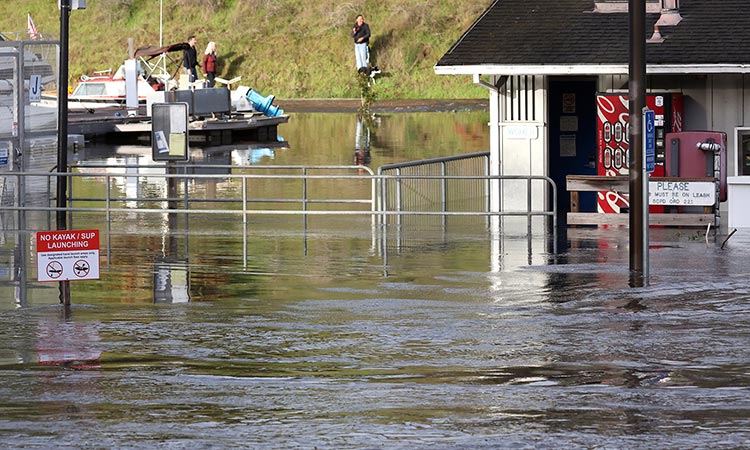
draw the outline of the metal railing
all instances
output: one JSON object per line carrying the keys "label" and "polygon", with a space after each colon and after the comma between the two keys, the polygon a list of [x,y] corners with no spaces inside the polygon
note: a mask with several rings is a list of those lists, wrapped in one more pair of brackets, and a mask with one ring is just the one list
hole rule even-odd
{"label": "metal railing", "polygon": [[[404,212],[417,210],[442,212],[457,211],[489,211],[489,186],[488,181],[489,151],[469,154],[386,165],[379,168],[377,173],[382,178],[379,187],[379,210]],[[400,223],[401,215],[396,215],[395,220]]]}
{"label": "metal railing", "polygon": [[[40,211],[49,213],[65,210],[70,216],[70,224],[76,212],[103,213],[108,233],[114,216],[118,213],[157,213],[178,212],[182,214],[239,215],[245,227],[249,217],[255,215],[302,215],[305,221],[311,215],[370,215],[374,224],[394,223],[402,226],[404,217],[437,217],[444,228],[449,217],[483,217],[485,225],[491,216],[525,217],[527,221],[527,235],[530,240],[532,233],[531,221],[534,216],[550,217],[552,224],[552,232],[556,248],[557,234],[557,191],[554,181],[544,176],[449,175],[445,165],[461,158],[427,161],[442,167],[438,174],[403,174],[405,167],[420,167],[412,163],[404,167],[385,166],[375,175],[367,166],[325,166],[135,165],[112,166],[91,164],[76,166],[72,173],[40,172],[6,172],[3,176],[27,180],[39,177],[45,178],[48,188],[47,201],[19,202],[15,205],[1,204],[0,211]],[[496,180],[526,180],[526,207],[518,210],[491,211],[489,207],[489,185]],[[69,176],[68,208],[49,207],[55,200],[51,189],[57,176]],[[544,182],[552,195],[551,208],[533,209],[532,183],[535,179]],[[420,197],[420,201],[411,201],[406,194]],[[472,154],[471,158],[483,158],[484,154]],[[385,174],[393,169],[396,174]]]}
{"label": "metal railing", "polygon": [[[112,208],[111,204],[120,202],[129,205],[127,210],[132,211],[133,205],[138,203],[138,210],[145,212],[164,211],[160,209],[143,208],[142,204],[167,203],[175,210],[181,203],[183,212],[211,214],[225,212],[236,214],[296,214],[303,213],[316,214],[324,211],[310,209],[317,204],[341,204],[368,205],[367,213],[375,210],[375,182],[372,171],[368,167],[341,165],[319,166],[273,165],[236,166],[230,165],[124,165],[87,164],[74,167],[79,171],[72,175],[96,178],[105,178],[106,194],[104,198],[78,197],[73,190],[75,186],[71,186],[69,197],[71,203],[98,201],[106,200],[109,211],[119,211],[123,208]],[[311,192],[310,186],[317,180],[326,180],[332,183],[327,189],[338,193],[342,192],[335,184],[349,184],[354,180],[370,183],[368,198],[346,198],[340,195],[330,196],[315,195],[320,191]],[[297,182],[294,186],[286,185],[283,193],[287,197],[251,197],[250,180],[255,180],[262,187],[256,190],[272,195],[276,190],[268,188],[270,182]],[[222,197],[199,196],[197,186],[203,183],[223,183]],[[125,184],[136,182],[136,196],[129,196],[125,185],[125,195],[112,193],[113,180],[125,179]],[[152,187],[162,188],[164,197],[142,195],[142,184],[147,183],[150,178],[156,179],[157,183],[151,183]],[[252,209],[251,204],[287,204],[291,208],[281,209]],[[216,205],[239,205],[241,209],[229,207],[225,209],[217,208],[207,209],[193,208],[192,204]],[[238,191],[240,195],[236,197],[227,196]],[[299,209],[291,209],[295,204]],[[152,171],[165,171],[160,174]],[[295,195],[293,188],[298,189]]]}

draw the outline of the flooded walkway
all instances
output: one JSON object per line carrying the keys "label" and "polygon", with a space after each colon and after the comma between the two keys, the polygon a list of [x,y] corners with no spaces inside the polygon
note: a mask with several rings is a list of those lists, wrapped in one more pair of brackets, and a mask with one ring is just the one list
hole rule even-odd
{"label": "flooded walkway", "polygon": [[[558,255],[550,254],[548,237],[537,233],[531,243],[514,233],[490,233],[484,223],[448,222],[446,228],[427,221],[402,227],[374,225],[369,215],[340,217],[250,217],[247,240],[238,217],[199,216],[171,228],[165,214],[140,215],[136,210],[116,216],[110,235],[99,219],[76,215],[71,228],[102,230],[101,280],[71,282],[72,306],[67,314],[59,305],[57,283],[37,283],[33,233],[0,232],[0,448],[59,449],[100,448],[406,449],[587,448],[742,448],[750,446],[750,231],[740,231],[724,246],[695,229],[651,229],[651,286],[628,288],[628,232],[624,227],[561,229]],[[372,129],[371,168],[403,161],[487,150],[485,112],[380,114],[378,129]],[[355,114],[341,113],[298,113],[279,131],[287,142],[283,148],[214,148],[205,159],[237,164],[351,164],[359,137]],[[85,149],[70,159],[105,164],[145,164],[151,148],[98,146]],[[162,186],[153,182],[124,184],[115,188],[147,197],[160,195]],[[230,183],[196,183],[194,188],[222,198]],[[26,268],[27,286],[23,293],[12,282],[19,264]],[[108,186],[91,178],[84,187],[88,196]],[[47,229],[47,222],[29,220],[29,229]]]}
{"label": "flooded walkway", "polygon": [[[73,306],[66,318],[50,293],[56,285],[35,289],[28,304],[20,308],[4,297],[0,309],[0,446],[32,448],[535,448],[586,447],[647,448],[742,447],[750,443],[750,350],[750,292],[747,272],[750,236],[740,232],[723,248],[696,233],[653,231],[651,287],[629,289],[627,234],[595,229],[567,230],[565,250],[556,258],[541,251],[527,252],[526,240],[457,231],[444,235],[425,232],[392,250],[385,268],[364,223],[352,223],[343,230],[312,226],[310,239],[292,229],[260,232],[252,238],[250,264],[245,268],[230,236],[199,231],[164,241],[162,236],[124,234],[112,237],[111,263],[102,265],[102,281],[73,284]],[[168,298],[159,293],[159,277],[170,280],[173,295]],[[133,238],[150,244],[134,249]]]}

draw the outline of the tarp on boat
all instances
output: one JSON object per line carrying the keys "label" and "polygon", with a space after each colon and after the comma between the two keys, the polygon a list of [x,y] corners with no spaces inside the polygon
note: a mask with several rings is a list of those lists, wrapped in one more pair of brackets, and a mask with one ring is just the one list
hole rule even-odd
{"label": "tarp on boat", "polygon": [[147,60],[153,59],[155,57],[165,53],[185,50],[191,46],[187,43],[179,43],[161,47],[155,46],[147,46],[139,47],[135,52],[135,58],[142,57]]}

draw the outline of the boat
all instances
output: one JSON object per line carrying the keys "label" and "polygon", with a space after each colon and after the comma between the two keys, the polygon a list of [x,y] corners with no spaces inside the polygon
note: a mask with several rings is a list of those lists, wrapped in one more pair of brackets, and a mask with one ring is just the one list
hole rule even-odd
{"label": "boat", "polygon": [[[149,100],[163,99],[162,95],[156,93],[176,88],[175,76],[179,70],[179,61],[169,57],[170,52],[182,51],[188,47],[188,43],[179,43],[161,47],[147,46],[138,48],[133,55],[136,60],[138,102],[140,106],[145,106]],[[126,77],[125,66],[122,65],[113,73],[111,68],[106,70],[94,72],[91,76],[87,75],[81,76],[75,89],[69,96],[68,106],[70,110],[92,110],[109,107],[124,107],[126,103]],[[169,73],[166,68],[166,59],[170,59],[174,65],[178,65],[174,75]]]}
{"label": "boat", "polygon": [[[93,76],[82,75],[75,89],[68,97],[68,110],[92,110],[110,107],[124,107],[126,103],[126,88],[125,69],[123,64],[114,74],[109,70],[94,72]],[[139,105],[145,105],[149,98],[154,96],[157,91],[155,87],[147,82],[142,76],[137,76],[137,84]]]}

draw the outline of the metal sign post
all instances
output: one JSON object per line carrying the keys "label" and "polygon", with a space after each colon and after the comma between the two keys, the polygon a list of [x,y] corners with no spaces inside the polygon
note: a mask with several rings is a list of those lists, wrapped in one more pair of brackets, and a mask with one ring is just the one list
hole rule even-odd
{"label": "metal sign post", "polygon": [[646,172],[653,173],[655,169],[655,112],[644,107],[643,114],[643,122],[645,125],[644,139],[645,163]]}
{"label": "metal sign post", "polygon": [[643,236],[643,259],[642,263],[643,271],[643,285],[649,285],[649,186],[649,174],[654,172],[655,168],[655,115],[654,111],[644,107],[642,122],[644,126],[643,140],[644,160],[642,178],[644,184],[643,191],[643,228],[642,232]]}

